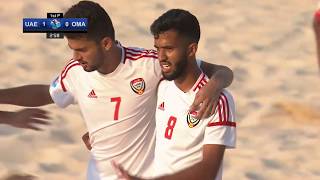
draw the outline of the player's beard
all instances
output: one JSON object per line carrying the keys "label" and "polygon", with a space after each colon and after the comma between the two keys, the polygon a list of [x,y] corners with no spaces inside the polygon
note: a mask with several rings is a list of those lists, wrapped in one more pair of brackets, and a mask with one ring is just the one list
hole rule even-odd
{"label": "player's beard", "polygon": [[176,64],[174,64],[175,69],[170,73],[166,73],[162,72],[162,74],[164,78],[164,79],[169,80],[169,81],[174,80],[179,77],[185,72],[187,64],[187,56],[182,57]]}
{"label": "player's beard", "polygon": [[88,65],[90,64],[86,65],[86,67],[82,68],[85,70],[83,71],[90,72],[97,70],[97,67],[94,65]]}
{"label": "player's beard", "polygon": [[100,47],[98,47],[98,50],[96,56],[95,56],[93,61],[92,62],[94,63],[90,64],[88,62],[87,67],[86,67],[83,69],[87,72],[91,72],[97,70],[101,67],[103,63],[102,64],[103,60],[103,53]]}

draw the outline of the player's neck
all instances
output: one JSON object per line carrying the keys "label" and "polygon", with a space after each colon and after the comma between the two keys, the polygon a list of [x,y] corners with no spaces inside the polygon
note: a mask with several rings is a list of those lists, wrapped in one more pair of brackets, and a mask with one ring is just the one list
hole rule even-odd
{"label": "player's neck", "polygon": [[98,72],[102,74],[108,74],[113,72],[119,65],[121,61],[122,55],[122,51],[121,47],[118,47],[114,42],[114,44],[109,51],[104,53],[103,62],[104,62],[101,68],[98,69]]}
{"label": "player's neck", "polygon": [[174,81],[176,85],[180,90],[184,92],[188,92],[193,86],[195,84],[201,73],[201,71],[196,63],[196,61],[192,61],[192,65],[191,63],[187,64],[187,66],[183,73],[176,79]]}

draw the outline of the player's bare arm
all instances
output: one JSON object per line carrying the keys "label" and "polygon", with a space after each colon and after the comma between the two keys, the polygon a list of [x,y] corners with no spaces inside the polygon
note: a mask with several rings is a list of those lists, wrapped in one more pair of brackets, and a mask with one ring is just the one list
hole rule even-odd
{"label": "player's bare arm", "polygon": [[178,180],[182,179],[195,180],[210,180],[215,179],[216,176],[221,164],[223,157],[225,149],[225,146],[223,145],[208,144],[203,146],[203,160],[186,169],[171,175],[165,176],[158,178],[155,179],[158,180]]}
{"label": "player's bare arm", "polygon": [[215,81],[217,82],[217,86],[222,89],[227,87],[232,83],[233,79],[233,71],[229,68],[226,66],[214,64],[209,63],[202,61],[200,67],[203,72],[209,77],[211,77],[210,79]]}
{"label": "player's bare arm", "polygon": [[[203,146],[203,157],[202,161],[199,162],[190,167],[176,173],[170,175],[159,177],[152,180],[179,180],[183,179],[194,180],[210,180],[215,179],[215,178],[220,167],[224,155],[225,147],[224,145],[208,144]],[[143,180],[142,178],[136,177],[131,175],[118,164],[114,162],[112,162],[119,179],[130,180]]]}
{"label": "player's bare arm", "polygon": [[32,107],[40,106],[49,104],[53,103],[53,101],[49,93],[49,85],[24,85],[26,86],[14,87],[15,88],[1,89],[0,92],[0,104],[9,104],[21,106]]}
{"label": "player's bare arm", "polygon": [[15,112],[1,111],[0,112],[0,124],[7,124],[13,126],[13,127],[37,130],[37,131],[42,130],[39,126],[40,125],[48,125],[50,124],[48,120],[50,119],[48,115],[48,112],[44,110],[36,108],[26,108],[28,109],[23,109]]}
{"label": "player's bare arm", "polygon": [[233,79],[233,74],[232,70],[225,66],[217,65],[204,62],[201,63],[201,68],[208,77],[211,77],[209,82],[198,92],[192,105],[189,110],[192,111],[199,109],[198,113],[196,117],[198,119],[206,118],[213,114],[213,110],[214,110],[218,100],[219,96],[223,89],[227,87],[232,83]]}

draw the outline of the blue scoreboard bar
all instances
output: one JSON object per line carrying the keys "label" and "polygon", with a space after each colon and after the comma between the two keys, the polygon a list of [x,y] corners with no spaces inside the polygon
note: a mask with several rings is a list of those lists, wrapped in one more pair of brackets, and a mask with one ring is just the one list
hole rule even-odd
{"label": "blue scoreboard bar", "polygon": [[23,31],[24,33],[43,32],[72,32],[76,33],[87,32],[88,28],[88,22],[87,18],[24,18],[23,21]]}

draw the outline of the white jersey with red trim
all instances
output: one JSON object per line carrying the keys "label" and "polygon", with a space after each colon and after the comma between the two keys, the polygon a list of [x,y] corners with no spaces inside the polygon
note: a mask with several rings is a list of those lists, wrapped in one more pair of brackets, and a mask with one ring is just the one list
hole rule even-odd
{"label": "white jersey with red trim", "polygon": [[[174,173],[191,166],[202,160],[202,149],[204,144],[218,144],[225,145],[227,149],[235,147],[236,137],[235,109],[233,99],[230,93],[225,90],[221,93],[215,113],[208,118],[200,120],[195,119],[196,112],[187,112],[192,103],[198,90],[207,83],[208,78],[202,73],[190,91],[185,93],[178,88],[173,81],[169,81],[165,80],[161,81],[158,90],[158,95],[156,115],[156,138],[155,161],[155,165],[156,175],[159,176]],[[216,180],[221,179],[222,175],[222,165],[217,175]]]}
{"label": "white jersey with red trim", "polygon": [[110,164],[110,160],[114,160],[120,164],[131,173],[140,176],[148,176],[152,173],[149,169],[154,158],[155,124],[156,95],[158,83],[162,77],[156,51],[133,48],[128,48],[122,47],[122,57],[121,62],[115,70],[111,73],[103,75],[96,71],[90,72],[85,72],[77,61],[70,61],[61,74],[52,84],[50,88],[50,93],[55,103],[63,108],[71,104],[79,104],[83,116],[89,132],[92,148],[91,152],[96,160],[101,179],[116,179],[115,173]]}

